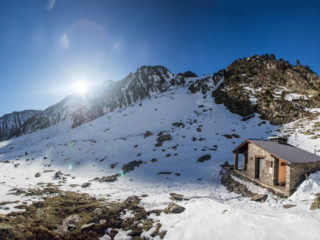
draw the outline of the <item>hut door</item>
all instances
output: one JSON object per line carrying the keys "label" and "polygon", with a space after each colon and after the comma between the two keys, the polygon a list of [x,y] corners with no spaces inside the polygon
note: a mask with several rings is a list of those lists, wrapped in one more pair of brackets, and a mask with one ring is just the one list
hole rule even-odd
{"label": "hut door", "polygon": [[261,178],[263,170],[264,170],[265,164],[265,159],[264,158],[260,158],[259,160],[260,162],[259,166],[260,164],[259,173],[259,178]]}
{"label": "hut door", "polygon": [[245,151],[243,155],[244,161],[243,159],[244,163],[243,170],[247,171],[245,170],[247,170],[248,158],[248,151]]}
{"label": "hut door", "polygon": [[255,160],[255,178],[260,178],[262,174],[265,164],[265,159],[260,157],[256,157]]}
{"label": "hut door", "polygon": [[281,185],[285,185],[286,179],[286,164],[283,160],[279,159],[279,165],[278,180],[278,184]]}

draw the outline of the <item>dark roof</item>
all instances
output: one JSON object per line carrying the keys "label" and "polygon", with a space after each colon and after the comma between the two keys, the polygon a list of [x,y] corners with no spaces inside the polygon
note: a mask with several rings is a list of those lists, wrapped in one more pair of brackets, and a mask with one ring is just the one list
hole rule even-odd
{"label": "dark roof", "polygon": [[252,140],[248,139],[237,148],[234,151],[245,145],[245,143],[251,142],[261,148],[270,153],[274,156],[278,158],[280,158],[288,162],[293,163],[300,163],[315,162],[320,161],[320,156],[318,156],[309,152],[288,144],[283,144],[265,140]]}

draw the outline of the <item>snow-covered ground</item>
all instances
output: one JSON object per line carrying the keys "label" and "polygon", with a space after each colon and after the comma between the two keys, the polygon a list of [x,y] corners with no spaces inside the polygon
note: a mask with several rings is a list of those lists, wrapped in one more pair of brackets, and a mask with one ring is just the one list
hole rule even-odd
{"label": "snow-covered ground", "polygon": [[[148,209],[164,208],[171,202],[169,193],[173,192],[183,194],[191,200],[178,203],[187,209],[181,214],[162,214],[158,217],[152,216],[163,224],[162,228],[168,231],[165,239],[291,239],[318,239],[320,231],[320,212],[308,210],[315,194],[319,189],[320,177],[316,175],[303,184],[291,198],[283,199],[270,195],[265,203],[253,202],[234,193],[228,193],[219,181],[220,165],[226,161],[232,162],[233,156],[231,151],[246,138],[265,138],[271,135],[276,127],[262,121],[258,116],[242,122],[241,117],[230,112],[222,105],[216,105],[210,96],[204,99],[202,94],[189,94],[186,88],[177,88],[120,111],[110,113],[74,129],[69,128],[71,122],[64,122],[31,134],[0,143],[0,201],[33,201],[32,197],[23,199],[9,194],[12,187],[27,188],[40,187],[39,183],[52,183],[57,184],[59,180],[52,179],[56,171],[63,171],[66,182],[60,182],[60,189],[85,192],[94,195],[116,200],[133,195],[149,194],[142,201],[142,205]],[[84,188],[80,186],[94,178],[120,173],[123,165],[134,160],[141,160],[143,163],[132,171],[121,176],[116,182],[104,183],[92,181],[90,187]],[[161,147],[155,147],[157,135],[161,130],[171,134],[172,139],[164,142]],[[202,163],[197,162],[197,158],[210,153],[211,159]],[[7,213],[15,209],[13,203],[8,210],[0,209],[0,213]],[[287,203],[298,205],[287,210],[282,206]],[[173,126],[173,122],[181,122],[186,126],[180,127]],[[146,131],[152,132],[153,136],[143,137]],[[264,191],[264,189],[253,189],[257,186],[248,186],[251,190]],[[158,174],[164,171],[171,174]],[[295,139],[289,139],[294,144]],[[125,239],[125,233],[121,233]],[[111,168],[112,163],[115,167]]]}

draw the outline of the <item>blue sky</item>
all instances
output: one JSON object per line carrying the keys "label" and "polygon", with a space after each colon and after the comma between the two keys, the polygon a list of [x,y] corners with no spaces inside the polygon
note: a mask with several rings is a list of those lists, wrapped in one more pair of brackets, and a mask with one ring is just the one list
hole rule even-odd
{"label": "blue sky", "polygon": [[287,59],[293,64],[299,57],[301,64],[309,65],[315,72],[320,73],[320,4],[316,1],[275,1],[179,0],[70,0],[2,0],[0,4],[0,93],[0,115],[14,111],[29,109],[43,109],[60,100],[65,96],[73,93],[73,84],[80,79],[95,83],[106,79],[119,80],[142,65],[163,65],[175,73],[191,70],[198,74],[211,73],[225,67],[237,58],[264,53],[274,53],[277,57]]}

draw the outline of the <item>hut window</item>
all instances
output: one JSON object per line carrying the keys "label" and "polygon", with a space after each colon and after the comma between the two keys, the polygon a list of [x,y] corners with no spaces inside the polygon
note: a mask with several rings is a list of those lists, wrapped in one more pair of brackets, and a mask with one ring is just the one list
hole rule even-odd
{"label": "hut window", "polygon": [[273,162],[271,161],[270,163],[270,167],[273,167]]}
{"label": "hut window", "polygon": [[286,166],[286,163],[285,162],[281,162],[281,166]]}

